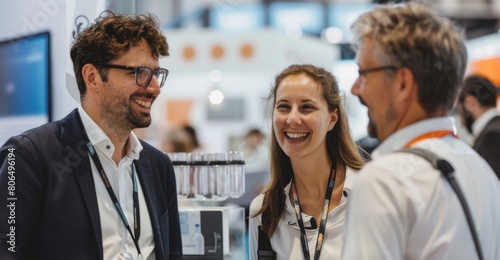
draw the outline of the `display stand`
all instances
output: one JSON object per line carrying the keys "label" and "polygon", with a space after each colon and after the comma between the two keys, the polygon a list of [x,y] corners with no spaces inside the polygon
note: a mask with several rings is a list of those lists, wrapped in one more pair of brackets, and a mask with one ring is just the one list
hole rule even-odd
{"label": "display stand", "polygon": [[[193,206],[181,206],[179,209],[184,259],[231,259],[238,260],[245,259],[246,251],[246,247],[245,234],[246,230],[245,223],[245,212],[243,207],[215,207]],[[196,228],[199,224],[199,229]]]}
{"label": "display stand", "polygon": [[228,152],[226,153],[174,153],[168,154],[172,161],[176,177],[179,206],[179,215],[181,230],[184,259],[246,259],[246,236],[245,211],[244,207],[236,207],[221,206],[227,198],[239,198],[245,193],[245,177],[243,156],[241,152]]}

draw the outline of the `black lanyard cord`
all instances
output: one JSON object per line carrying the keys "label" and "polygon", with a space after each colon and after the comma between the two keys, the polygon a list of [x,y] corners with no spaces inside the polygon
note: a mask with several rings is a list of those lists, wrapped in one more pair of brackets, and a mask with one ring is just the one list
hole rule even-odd
{"label": "black lanyard cord", "polygon": [[138,185],[136,177],[135,166],[133,162],[132,165],[132,170],[133,190],[133,205],[134,225],[134,237],[137,242],[138,243],[140,236],[140,217],[138,193]]}
{"label": "black lanyard cord", "polygon": [[[334,174],[336,166],[335,162],[332,162],[332,166],[330,171],[329,180],[327,186],[323,208],[321,216],[321,220],[319,228],[318,233],[315,250],[315,254],[314,259],[318,260],[323,246],[324,236],[329,209],[329,205],[335,182],[336,174]],[[295,212],[297,220],[300,230],[300,238],[302,249],[303,255],[305,260],[310,260],[310,255],[309,250],[308,241],[302,217],[302,213],[300,209],[300,204],[295,183],[292,178],[292,193],[294,201]]]}
{"label": "black lanyard cord", "polygon": [[134,233],[133,235],[129,224],[121,207],[106,175],[102,165],[96,152],[86,133],[81,117],[77,112],[80,125],[85,141],[87,141],[87,148],[90,155],[101,177],[111,199],[123,223],[124,224],[133,240],[139,256],[143,257],[138,243],[139,242],[140,232],[140,215],[138,197],[138,186],[134,164],[134,163],[131,164],[132,170],[133,194],[133,205],[134,227]]}
{"label": "black lanyard cord", "polygon": [[142,255],[138,243],[139,238],[140,234],[140,216],[138,198],[138,187],[135,170],[134,163],[131,164],[132,170],[133,192],[133,204],[134,226],[134,230],[135,236],[133,235],[129,224],[127,220],[120,204],[118,201],[114,192],[107,177],[100,161],[97,154],[94,149],[93,145],[88,141],[87,146],[90,155],[101,177],[111,199],[123,223],[127,229],[134,242],[136,248],[138,252],[138,255]]}

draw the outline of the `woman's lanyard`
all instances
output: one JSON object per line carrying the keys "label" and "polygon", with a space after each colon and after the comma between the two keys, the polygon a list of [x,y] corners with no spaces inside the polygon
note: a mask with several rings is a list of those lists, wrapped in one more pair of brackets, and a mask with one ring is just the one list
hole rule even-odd
{"label": "woman's lanyard", "polygon": [[[336,164],[332,161],[332,167],[330,173],[329,180],[325,196],[324,204],[322,213],[321,220],[318,232],[314,259],[318,260],[322,249],[324,238],[325,229],[329,210],[330,199],[334,188],[336,174],[334,174]],[[302,213],[300,209],[300,205],[299,200],[297,195],[297,191],[295,183],[292,178],[292,193],[294,201],[295,213],[300,230],[300,237],[303,255],[305,260],[309,260],[310,258],[307,235],[306,234],[302,217]]]}
{"label": "woman's lanyard", "polygon": [[409,141],[405,146],[405,148],[408,148],[421,141],[426,139],[435,138],[439,138],[444,137],[450,135],[456,137],[457,137],[452,130],[438,130],[437,131],[433,131],[425,133]]}
{"label": "woman's lanyard", "polygon": [[87,142],[87,148],[90,155],[101,177],[111,199],[123,223],[127,229],[134,242],[139,257],[142,258],[142,255],[138,243],[140,235],[140,216],[138,198],[138,187],[135,170],[134,163],[131,164],[132,170],[133,194],[133,204],[134,226],[134,232],[135,236],[133,235],[129,224],[121,207],[106,175],[102,165],[96,152],[93,146],[89,140],[84,130],[83,123],[80,117],[80,121],[84,136]]}

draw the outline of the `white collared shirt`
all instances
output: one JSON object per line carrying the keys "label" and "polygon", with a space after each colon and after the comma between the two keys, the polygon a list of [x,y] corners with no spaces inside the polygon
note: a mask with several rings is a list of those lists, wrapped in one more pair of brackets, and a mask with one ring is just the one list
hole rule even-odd
{"label": "white collared shirt", "polygon": [[475,137],[479,136],[479,135],[490,121],[496,116],[498,115],[498,112],[496,108],[491,108],[491,109],[484,113],[473,122],[472,127],[472,132]]}
{"label": "white collared shirt", "polygon": [[[355,179],[358,174],[352,169],[346,166],[346,176],[343,189],[343,195],[339,205],[328,213],[325,231],[324,241],[320,259],[340,259],[341,251],[343,243],[344,225],[347,205],[350,201],[351,188]],[[290,183],[283,189],[286,195],[285,210],[278,226],[270,239],[271,245],[277,255],[277,259],[286,260],[290,259],[297,260],[303,260],[302,248],[300,240],[300,229],[298,225],[294,207],[289,200]],[[258,226],[261,225],[261,215],[249,219],[249,247],[251,260],[257,259],[258,237]],[[309,251],[312,259],[314,258],[316,244],[318,232],[318,228],[314,229],[306,229],[306,233],[308,240]],[[254,215],[262,206],[264,195],[261,194],[253,200],[250,206],[250,216]],[[311,227],[311,218],[313,217],[303,213],[304,227]],[[320,223],[320,220],[316,220],[317,227]]]}
{"label": "white collared shirt", "polygon": [[[132,228],[134,224],[133,211],[133,190],[132,173],[133,161],[139,159],[139,155],[143,148],[135,134],[131,132],[128,140],[127,155],[120,161],[118,165],[111,159],[115,148],[107,136],[98,125],[94,122],[80,105],[78,109],[86,132],[99,157],[101,163],[113,190],[121,206],[129,224]],[[120,217],[116,209],[91,157],[89,154],[97,198],[102,235],[104,259],[138,259],[138,254],[132,238]],[[140,231],[139,246],[144,259],[155,259],[154,248],[154,238],[150,218],[141,185],[137,176],[139,206],[140,214]]]}
{"label": "white collared shirt", "polygon": [[[353,187],[352,200],[348,208],[343,255],[343,259],[382,259],[386,260],[397,259],[477,259],[474,243],[462,208],[455,193],[449,184],[431,164],[421,157],[408,153],[396,152],[406,146],[411,140],[430,132],[440,130],[454,130],[455,126],[452,118],[442,117],[420,121],[397,131],[383,142],[373,153],[373,160],[362,169]],[[450,163],[455,168],[455,177],[468,203],[481,244],[484,259],[500,259],[500,208],[497,203],[500,196],[500,183],[488,164],[469,146],[452,135],[443,137],[425,139],[412,146],[430,150]]]}

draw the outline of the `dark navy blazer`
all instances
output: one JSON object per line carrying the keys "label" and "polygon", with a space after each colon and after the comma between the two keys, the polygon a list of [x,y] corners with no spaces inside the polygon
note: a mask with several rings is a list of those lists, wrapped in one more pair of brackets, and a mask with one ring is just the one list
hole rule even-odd
{"label": "dark navy blazer", "polygon": [[[76,109],[62,120],[49,123],[9,139],[0,150],[0,259],[103,259],[102,236],[98,205],[91,166]],[[149,212],[154,236],[156,259],[175,259],[182,258],[182,248],[175,180],[172,164],[168,157],[147,143],[140,141],[144,148],[135,164]],[[6,207],[14,202],[15,207]]]}
{"label": "dark navy blazer", "polygon": [[495,172],[500,180],[500,120],[500,116],[494,116],[487,124],[483,130],[477,137],[473,146],[473,147],[489,164]]}

